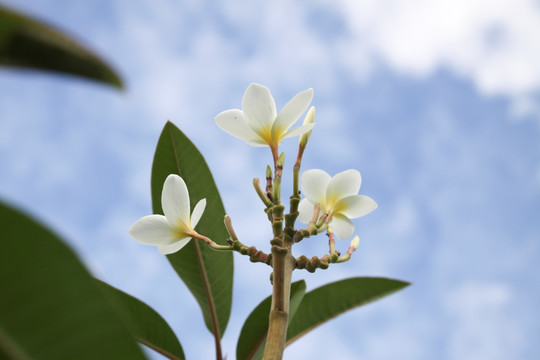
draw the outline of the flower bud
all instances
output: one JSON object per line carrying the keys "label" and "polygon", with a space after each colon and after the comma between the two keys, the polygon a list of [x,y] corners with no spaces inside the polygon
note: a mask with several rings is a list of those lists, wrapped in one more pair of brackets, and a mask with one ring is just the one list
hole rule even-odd
{"label": "flower bud", "polygon": [[278,167],[282,169],[284,167],[285,159],[285,153],[283,153],[285,152],[281,153],[278,159],[277,163],[277,167]]}
{"label": "flower bud", "polygon": [[[309,110],[304,120],[303,124],[305,125],[314,123],[315,115],[315,107],[312,106]],[[301,135],[299,142],[299,146],[302,148],[305,148],[312,132],[312,130],[309,131]]]}
{"label": "flower bud", "polygon": [[268,165],[267,164],[266,174],[266,178],[268,179],[272,179],[273,175],[272,174],[272,170],[270,166]]}
{"label": "flower bud", "polygon": [[353,250],[354,251],[358,249],[359,245],[359,238],[360,237],[356,236],[351,240],[350,246]]}
{"label": "flower bud", "polygon": [[347,254],[351,255],[354,251],[358,249],[359,245],[359,237],[357,236],[355,236],[351,241],[349,249],[348,248]]}

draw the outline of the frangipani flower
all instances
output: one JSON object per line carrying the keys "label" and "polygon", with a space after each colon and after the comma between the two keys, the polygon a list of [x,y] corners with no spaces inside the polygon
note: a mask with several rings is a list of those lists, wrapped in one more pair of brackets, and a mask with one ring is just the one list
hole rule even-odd
{"label": "frangipani flower", "polygon": [[334,233],[341,239],[345,239],[351,236],[354,231],[354,226],[350,219],[363,216],[374,210],[377,206],[376,202],[368,196],[358,194],[361,184],[361,176],[359,172],[355,170],[348,170],[337,174],[332,178],[325,171],[316,169],[306,171],[302,174],[301,183],[302,190],[305,197],[299,204],[299,215],[298,220],[306,224],[310,222],[312,218],[315,204],[320,203],[321,214],[328,214]]}
{"label": "frangipani flower", "polygon": [[198,234],[194,229],[203,214],[206,204],[206,199],[203,199],[198,202],[190,216],[190,200],[188,191],[184,181],[179,175],[171,174],[166,179],[163,186],[161,201],[164,215],[151,215],[143,217],[134,223],[129,230],[130,235],[142,244],[157,246],[160,253],[165,254],[170,254],[179,250],[183,247],[190,241],[192,237],[196,237]]}
{"label": "frangipani flower", "polygon": [[285,105],[281,111],[277,114],[274,100],[268,88],[258,84],[252,83],[248,87],[244,94],[242,102],[242,110],[236,109],[227,110],[222,112],[216,116],[215,120],[217,124],[221,129],[253,146],[269,146],[277,157],[277,149],[281,139],[301,135],[309,131],[313,128],[314,124],[306,124],[291,130],[289,129],[305,111],[311,102],[313,95],[313,91],[311,88],[303,91],[296,95]]}

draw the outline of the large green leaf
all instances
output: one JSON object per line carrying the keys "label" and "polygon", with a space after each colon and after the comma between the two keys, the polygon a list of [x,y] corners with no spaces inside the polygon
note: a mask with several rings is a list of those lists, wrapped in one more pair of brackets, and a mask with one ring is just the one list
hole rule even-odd
{"label": "large green leaf", "polygon": [[[271,296],[269,296],[258,305],[250,314],[243,325],[237,346],[237,351],[236,356],[237,360],[261,359],[263,354],[265,343],[266,334],[268,330],[270,309],[271,305]],[[304,279],[291,284],[291,295],[289,313],[289,318],[293,317],[305,294],[306,285]]]}
{"label": "large green leaf", "polygon": [[[175,126],[171,123],[167,122],[159,139],[153,162],[151,186],[154,213],[162,214],[161,195],[163,185],[166,178],[169,174],[178,174],[185,180],[190,196],[192,209],[199,200],[206,198],[207,202],[206,209],[196,228],[199,233],[209,237],[219,244],[226,244],[228,234],[223,222],[225,211],[218,191],[210,171],[203,157],[191,141]],[[219,338],[223,335],[230,315],[232,299],[233,267],[233,257],[231,252],[221,252],[215,251],[199,241],[192,240],[182,250],[167,256],[173,267],[195,297],[201,308],[207,328]]]}
{"label": "large green leaf", "polygon": [[184,353],[179,341],[167,322],[152,308],[143,302],[100,280],[96,280],[99,286],[110,301],[120,317],[128,328],[133,336],[141,343],[158,352],[170,359],[176,360],[185,359]]}
{"label": "large green leaf", "polygon": [[83,360],[106,359],[145,359],[141,350],[93,279],[71,250],[54,234],[43,226],[22,213],[0,203],[1,230],[0,235],[0,357],[10,359],[27,359],[42,360],[73,359]]}
{"label": "large green leaf", "polygon": [[43,23],[0,5],[0,65],[32,68],[50,71],[66,73],[83,77],[102,82],[119,88],[123,86],[120,77],[102,60],[88,49],[67,35]]}
{"label": "large green leaf", "polygon": [[393,293],[409,285],[409,283],[397,280],[382,278],[359,277],[355,278],[347,279],[325,285],[307,293],[304,297],[301,303],[290,322],[288,327],[287,336],[287,344],[291,343],[309,331],[331,319],[349,310],[376,300]]}
{"label": "large green leaf", "polygon": [[[289,314],[289,321],[286,346],[288,345],[309,331],[329,320],[349,310],[376,300],[399,290],[409,285],[409,283],[385,278],[369,278],[365,277],[347,279],[322,286],[310,292],[305,293],[306,286],[303,280],[291,284],[291,304]],[[248,317],[241,331],[237,347],[237,360],[258,360],[262,359],[268,323],[271,301],[271,297],[266,297],[252,312]]]}

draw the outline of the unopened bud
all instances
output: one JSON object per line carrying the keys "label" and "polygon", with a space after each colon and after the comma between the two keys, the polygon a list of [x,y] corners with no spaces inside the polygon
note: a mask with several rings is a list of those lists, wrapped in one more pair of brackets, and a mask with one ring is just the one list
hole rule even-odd
{"label": "unopened bud", "polygon": [[277,167],[283,168],[284,167],[285,159],[285,153],[283,153],[285,152],[281,153],[278,159],[277,163]]}
{"label": "unopened bud", "polygon": [[[305,125],[314,123],[315,115],[315,107],[312,106],[307,113],[303,123]],[[312,130],[310,130],[300,136],[299,145],[300,147],[305,148],[312,132]]]}
{"label": "unopened bud", "polygon": [[359,238],[360,237],[356,236],[351,240],[350,246],[355,250],[357,250],[359,246]]}
{"label": "unopened bud", "polygon": [[268,179],[272,179],[273,175],[272,177],[272,170],[270,166],[268,165],[267,164],[266,174],[266,178]]}
{"label": "unopened bud", "polygon": [[359,238],[360,237],[356,236],[351,240],[350,246],[347,252],[347,253],[351,254],[356,250],[358,249],[359,245]]}

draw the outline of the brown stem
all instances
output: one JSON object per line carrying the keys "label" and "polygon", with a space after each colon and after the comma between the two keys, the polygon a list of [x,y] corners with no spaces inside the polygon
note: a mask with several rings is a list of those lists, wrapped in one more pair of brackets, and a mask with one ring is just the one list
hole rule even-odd
{"label": "brown stem", "polygon": [[329,251],[330,255],[333,255],[335,252],[335,241],[333,232],[328,231],[330,232],[327,233],[329,241]]}
{"label": "brown stem", "polygon": [[289,312],[290,292],[291,276],[297,262],[291,254],[290,247],[282,247],[274,245],[272,248],[273,274],[273,290],[271,308],[269,319],[269,325],[264,353],[263,360],[281,360],[283,356],[286,340]]}

